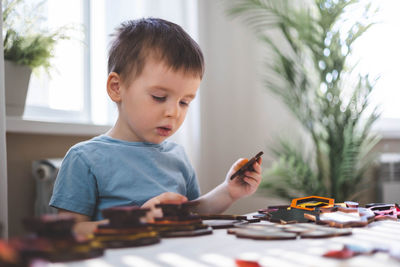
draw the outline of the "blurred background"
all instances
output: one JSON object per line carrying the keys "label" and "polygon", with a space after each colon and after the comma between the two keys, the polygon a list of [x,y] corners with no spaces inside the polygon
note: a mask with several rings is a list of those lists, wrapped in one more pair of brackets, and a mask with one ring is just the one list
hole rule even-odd
{"label": "blurred background", "polygon": [[[38,192],[44,189],[41,177],[52,174],[54,169],[41,168],[43,162],[53,168],[57,168],[60,159],[73,144],[106,132],[112,125],[116,115],[116,108],[108,99],[105,87],[107,76],[106,64],[108,43],[112,32],[122,21],[143,17],[160,17],[181,25],[200,45],[205,56],[206,70],[198,95],[190,108],[189,114],[183,126],[172,139],[184,146],[197,172],[202,193],[206,193],[224,180],[226,173],[233,162],[242,157],[250,157],[264,150],[263,165],[267,181],[269,176],[268,171],[277,159],[273,151],[280,137],[293,142],[298,148],[305,147],[312,151],[314,147],[303,124],[293,112],[276,93],[271,92],[265,82],[265,74],[268,62],[273,60],[269,51],[252,28],[241,18],[229,16],[227,11],[233,6],[226,1],[198,0],[52,0],[43,1],[23,0],[15,18],[3,18],[2,31],[5,37],[5,26],[13,25],[17,29],[23,28],[28,22],[22,20],[32,13],[33,28],[62,29],[64,37],[57,40],[49,70],[35,70],[30,77],[24,112],[20,115],[5,113],[4,99],[0,102],[2,106],[0,116],[2,135],[0,141],[2,163],[0,177],[1,192],[0,213],[3,226],[3,235],[12,237],[23,233],[21,219],[35,214],[35,202],[38,198]],[[373,17],[375,24],[354,44],[349,62],[358,62],[359,72],[374,77],[380,76],[367,100],[370,106],[379,105],[379,116],[371,127],[370,132],[377,137],[367,154],[373,156],[363,177],[366,177],[359,194],[352,199],[362,203],[375,202],[399,202],[400,164],[400,109],[398,105],[400,94],[398,82],[400,55],[400,38],[397,33],[400,26],[400,20],[395,11],[400,9],[400,3],[395,0],[378,1],[380,10]],[[288,199],[267,190],[259,190],[256,194],[248,198],[237,201],[226,213],[231,214],[249,213],[270,205],[290,203]],[[0,62],[2,83],[7,81],[7,76],[3,77],[5,62]],[[3,8],[11,1],[2,1]]]}

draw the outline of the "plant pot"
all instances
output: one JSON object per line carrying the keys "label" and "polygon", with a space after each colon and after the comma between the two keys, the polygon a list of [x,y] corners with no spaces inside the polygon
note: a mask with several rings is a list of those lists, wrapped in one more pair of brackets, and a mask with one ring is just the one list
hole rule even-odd
{"label": "plant pot", "polygon": [[27,66],[19,65],[7,60],[4,61],[5,71],[5,84],[6,116],[18,116],[20,117],[24,114],[25,104],[29,83],[32,70]]}

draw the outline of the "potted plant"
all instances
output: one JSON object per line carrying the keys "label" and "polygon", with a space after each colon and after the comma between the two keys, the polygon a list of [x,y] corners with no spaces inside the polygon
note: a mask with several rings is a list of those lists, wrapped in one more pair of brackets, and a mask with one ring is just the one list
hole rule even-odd
{"label": "potted plant", "polygon": [[[261,187],[285,198],[292,198],[307,195],[316,195],[332,197],[338,202],[355,199],[362,188],[366,189],[365,174],[373,158],[370,153],[372,147],[378,142],[379,138],[370,131],[373,124],[379,117],[376,107],[370,107],[368,98],[373,90],[376,81],[367,75],[360,75],[353,72],[354,68],[349,63],[353,43],[374,24],[370,15],[377,11],[372,9],[368,2],[355,0],[314,0],[310,1],[270,0],[235,0],[226,2],[231,15],[240,16],[252,27],[273,56],[273,60],[266,63],[265,78],[266,87],[278,96],[301,124],[306,134],[307,142],[295,142],[296,136],[290,140],[280,138],[272,150],[276,159],[271,169],[266,172]],[[351,16],[343,17],[350,9],[359,11]]]}
{"label": "potted plant", "polygon": [[2,0],[3,24],[3,39],[5,66],[5,83],[6,105],[6,114],[9,116],[22,116],[24,111],[26,98],[31,72],[43,67],[48,72],[50,65],[50,60],[53,56],[53,50],[58,40],[67,38],[63,33],[64,28],[52,32],[44,29],[38,28],[38,22],[40,18],[37,14],[42,3],[30,8],[29,13],[24,11],[24,15],[19,14],[24,6],[23,0]]}

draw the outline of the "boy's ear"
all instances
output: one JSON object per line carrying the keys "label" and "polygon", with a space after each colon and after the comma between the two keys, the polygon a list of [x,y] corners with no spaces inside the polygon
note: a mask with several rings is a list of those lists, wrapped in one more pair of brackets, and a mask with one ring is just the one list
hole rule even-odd
{"label": "boy's ear", "polygon": [[113,101],[117,103],[121,101],[121,91],[122,81],[119,74],[115,73],[116,72],[111,72],[108,77],[107,82],[107,92],[111,99]]}

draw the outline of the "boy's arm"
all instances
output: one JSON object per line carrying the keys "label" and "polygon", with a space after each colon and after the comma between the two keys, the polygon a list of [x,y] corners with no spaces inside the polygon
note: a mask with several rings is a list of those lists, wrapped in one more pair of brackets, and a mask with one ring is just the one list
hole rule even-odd
{"label": "boy's arm", "polygon": [[235,201],[240,198],[253,194],[257,189],[261,181],[261,164],[262,160],[261,158],[253,164],[254,171],[246,171],[243,176],[237,177],[232,180],[230,178],[232,174],[247,162],[247,159],[240,159],[235,162],[227,173],[225,181],[211,191],[194,201],[198,202],[194,210],[200,214],[218,214],[223,212]]}
{"label": "boy's arm", "polygon": [[92,234],[99,224],[104,224],[108,223],[108,220],[92,221],[90,221],[90,217],[89,216],[74,212],[66,210],[60,209],[58,209],[58,213],[61,214],[66,214],[75,217],[76,221],[76,222],[73,228],[73,231],[76,235],[81,236],[86,236]]}

